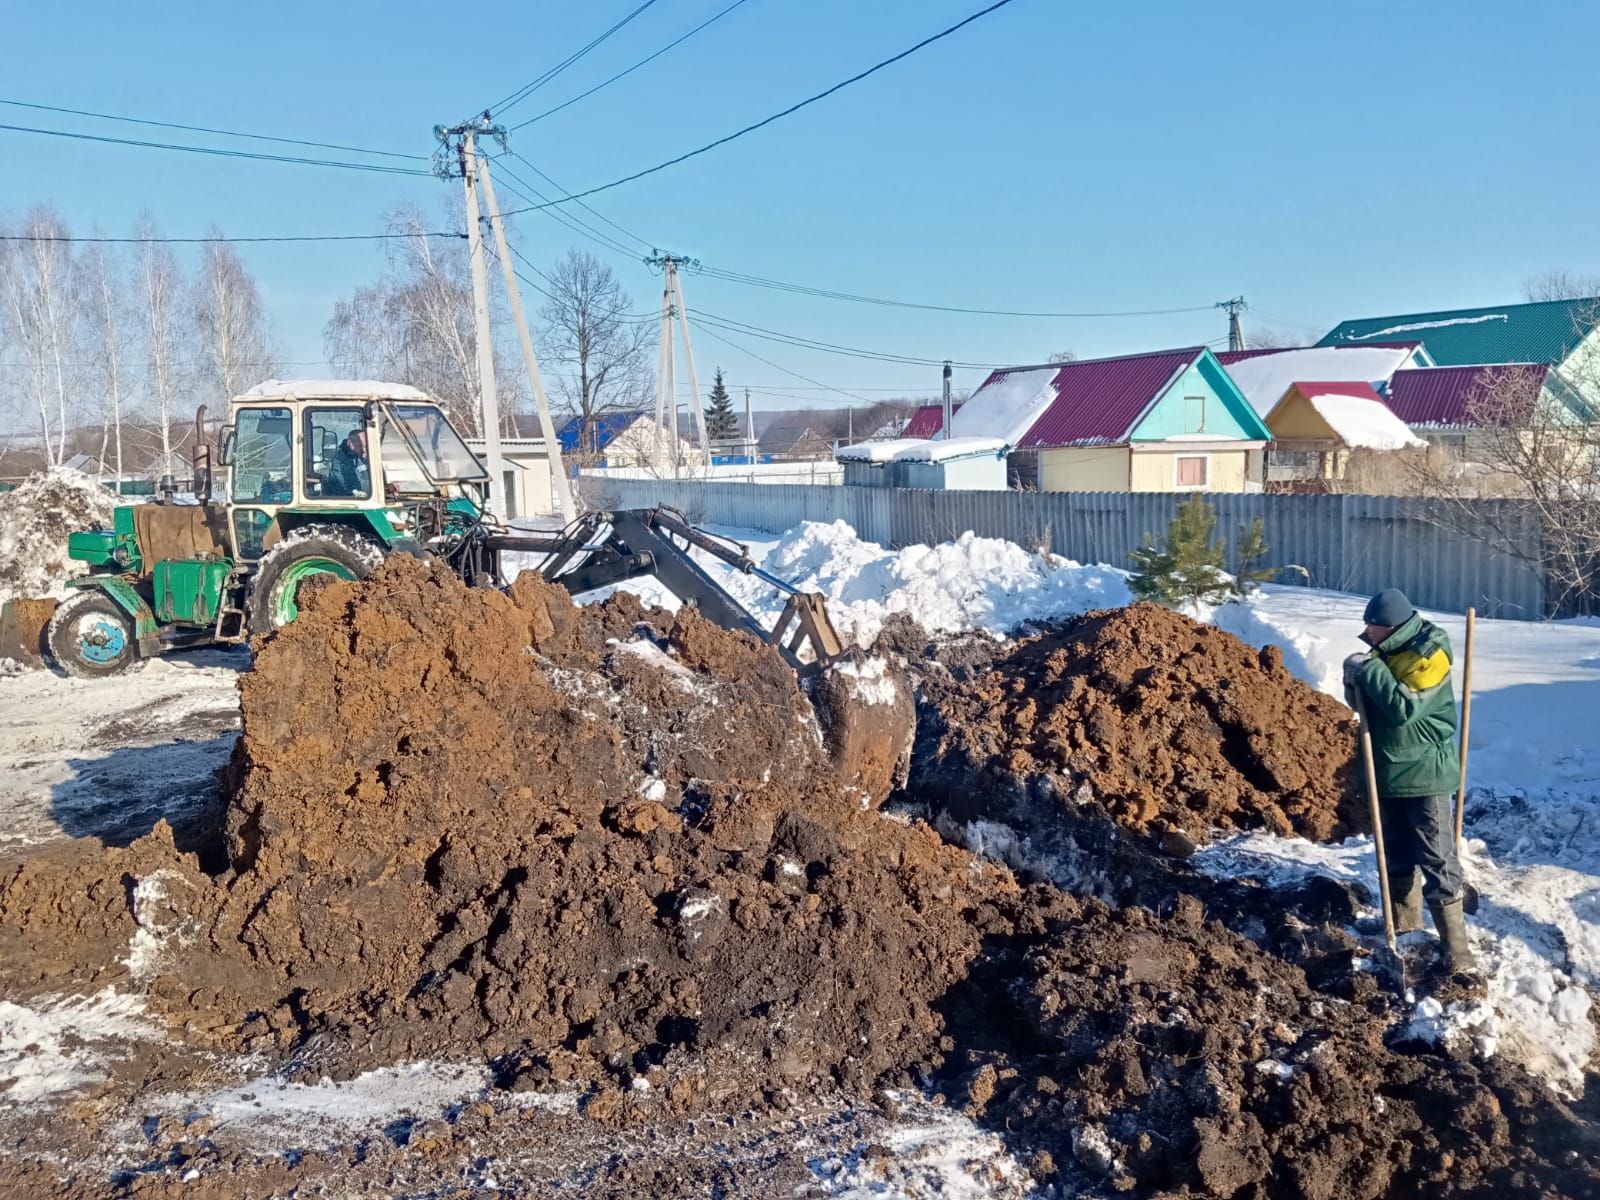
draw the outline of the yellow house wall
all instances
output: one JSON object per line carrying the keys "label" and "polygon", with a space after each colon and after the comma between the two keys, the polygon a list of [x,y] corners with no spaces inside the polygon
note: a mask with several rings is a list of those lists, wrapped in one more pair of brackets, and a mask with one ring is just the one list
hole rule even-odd
{"label": "yellow house wall", "polygon": [[1337,435],[1327,424],[1303,395],[1296,391],[1291,393],[1286,401],[1269,414],[1267,422],[1275,440],[1302,439],[1337,439]]}
{"label": "yellow house wall", "polygon": [[[1176,484],[1176,459],[1201,452],[1143,452],[1132,456],[1132,490],[1138,492],[1159,492],[1179,490]],[[1204,451],[1209,460],[1206,486],[1202,489],[1182,489],[1218,492],[1244,492],[1247,472],[1247,451]]]}
{"label": "yellow house wall", "polygon": [[1039,487],[1041,491],[1062,492],[1105,491],[1124,492],[1129,490],[1128,462],[1129,450],[1124,446],[1111,447],[1076,447],[1039,450]]}

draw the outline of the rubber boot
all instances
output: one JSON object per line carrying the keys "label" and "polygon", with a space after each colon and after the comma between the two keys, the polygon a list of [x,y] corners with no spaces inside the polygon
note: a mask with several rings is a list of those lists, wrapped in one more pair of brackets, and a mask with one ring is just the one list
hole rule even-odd
{"label": "rubber boot", "polygon": [[1423,929],[1423,900],[1419,872],[1414,869],[1409,875],[1391,875],[1388,879],[1394,915],[1395,927],[1397,934]]}
{"label": "rubber boot", "polygon": [[1472,952],[1464,919],[1462,902],[1460,898],[1442,904],[1430,905],[1430,909],[1440,940],[1445,965],[1453,972],[1470,971],[1476,969],[1476,962]]}

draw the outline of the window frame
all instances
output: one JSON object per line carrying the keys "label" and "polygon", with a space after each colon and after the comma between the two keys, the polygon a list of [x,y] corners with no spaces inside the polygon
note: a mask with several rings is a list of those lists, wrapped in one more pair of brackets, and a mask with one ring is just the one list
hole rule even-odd
{"label": "window frame", "polygon": [[[1211,455],[1204,453],[1174,453],[1174,491],[1204,491],[1208,488],[1210,477]],[[1198,461],[1201,465],[1201,482],[1197,484],[1184,483],[1182,479],[1183,473],[1183,464],[1187,461]]]}
{"label": "window frame", "polygon": [[[300,434],[303,445],[301,457],[304,498],[310,503],[329,502],[345,503],[370,501],[374,495],[377,482],[375,478],[371,424],[367,406],[363,404],[321,404],[307,406],[303,409]],[[349,495],[329,495],[326,490],[327,474],[314,470],[316,452],[313,437],[313,419],[320,416],[352,413],[356,415],[359,423],[348,432],[354,432],[356,427],[367,435],[368,488],[366,492]],[[309,489],[313,476],[321,481],[317,494],[313,495]],[[345,439],[341,438],[335,445],[335,450]]]}

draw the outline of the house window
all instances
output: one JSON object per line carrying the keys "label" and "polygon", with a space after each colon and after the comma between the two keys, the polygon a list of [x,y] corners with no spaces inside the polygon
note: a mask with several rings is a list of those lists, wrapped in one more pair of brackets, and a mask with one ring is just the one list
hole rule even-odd
{"label": "house window", "polygon": [[1175,459],[1176,487],[1181,488],[1204,488],[1207,483],[1207,457],[1203,456],[1180,456]]}

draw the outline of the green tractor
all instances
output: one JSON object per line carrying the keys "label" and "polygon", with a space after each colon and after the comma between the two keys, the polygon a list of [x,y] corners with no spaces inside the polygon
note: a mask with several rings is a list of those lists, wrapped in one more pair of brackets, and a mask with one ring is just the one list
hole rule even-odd
{"label": "green tractor", "polygon": [[416,388],[385,383],[272,381],[231,400],[229,422],[219,431],[216,464],[226,472],[224,501],[212,500],[213,452],[205,436],[205,408],[196,415],[193,503],[174,503],[170,485],[158,502],[117,507],[111,527],[75,532],[69,537],[69,556],[90,566],[49,620],[43,639],[50,658],[71,676],[104,677],[177,645],[232,644],[280,627],[295,618],[301,587],[318,578],[362,579],[395,551],[422,555],[442,546],[467,578],[498,571],[492,553],[470,535],[487,517],[487,473],[436,403]]}

